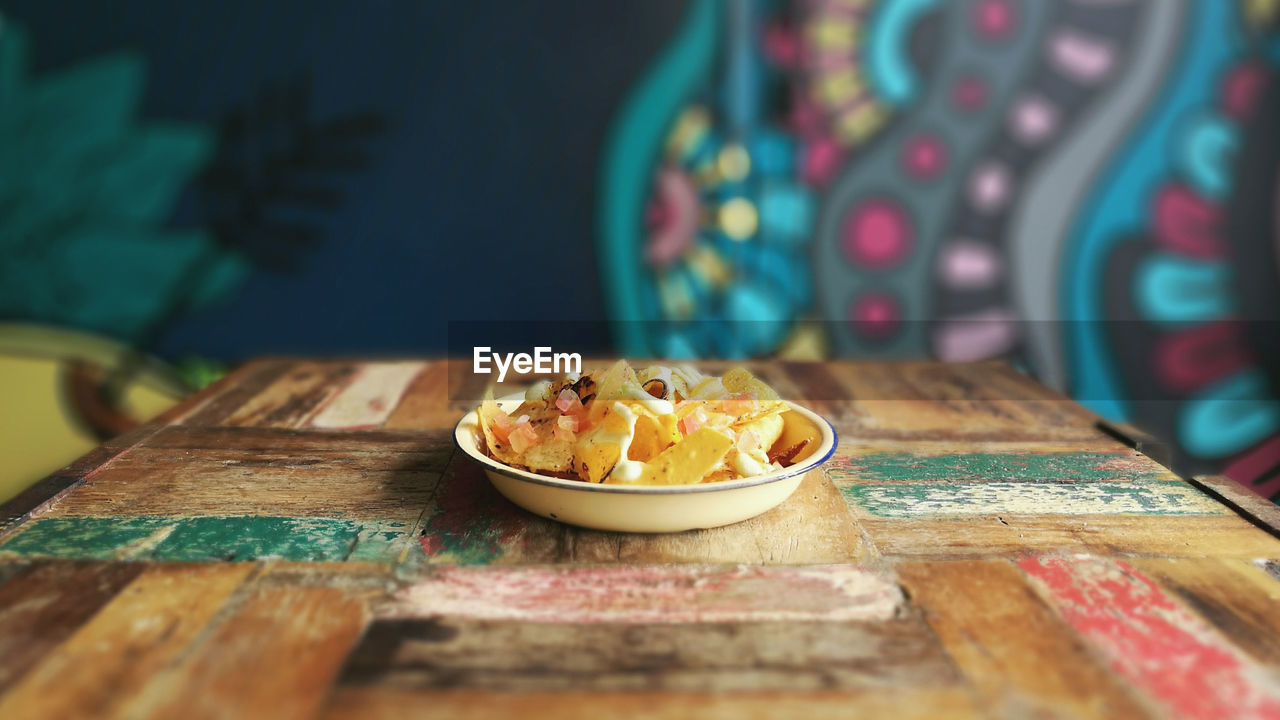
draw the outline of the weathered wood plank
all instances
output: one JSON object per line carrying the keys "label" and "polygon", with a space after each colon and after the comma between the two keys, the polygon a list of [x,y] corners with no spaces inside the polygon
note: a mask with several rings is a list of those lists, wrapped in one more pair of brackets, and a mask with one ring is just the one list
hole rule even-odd
{"label": "weathered wood plank", "polygon": [[53,474],[59,476],[82,477],[90,476],[131,449],[144,443],[156,434],[164,429],[163,425],[151,423],[140,426],[108,440]]}
{"label": "weathered wood plank", "polygon": [[343,562],[273,560],[263,563],[263,571],[255,580],[255,587],[263,588],[330,587],[342,589],[355,597],[362,595],[367,591],[374,591],[378,599],[383,599],[399,585],[395,577],[395,570],[383,563],[351,561]]}
{"label": "weathered wood plank", "polygon": [[814,408],[831,409],[833,405],[844,405],[851,404],[852,399],[849,395],[848,390],[830,371],[828,362],[793,362],[781,363],[782,372],[795,390],[794,394],[786,398]]}
{"label": "weathered wood plank", "polygon": [[175,423],[210,402],[213,398],[242,383],[259,371],[263,363],[278,362],[279,360],[262,359],[238,365],[216,380],[205,387],[193,393],[153,418],[150,422],[161,425],[167,425]]}
{"label": "weathered wood plank", "polygon": [[886,621],[900,612],[904,599],[895,581],[885,573],[845,566],[768,567],[685,566],[561,566],[493,569],[442,568],[423,579],[400,589],[390,601],[379,605],[376,613],[383,618],[427,617],[438,615],[463,616],[472,619],[573,623],[650,622],[676,623],[778,621]]}
{"label": "weathered wood plank", "polygon": [[[786,368],[787,363],[771,360],[766,361],[749,361],[744,364],[751,372],[772,387],[782,398],[798,402],[803,394],[802,389],[793,382],[793,373]],[[720,370],[717,374],[722,375],[726,370],[731,369],[733,364]],[[656,361],[656,364],[670,363],[668,361]]]}
{"label": "weathered wood plank", "polygon": [[912,453],[929,456],[970,453],[1039,453],[1089,453],[1133,455],[1137,452],[1109,436],[1101,435],[1091,439],[1025,439],[999,440],[963,438],[959,439],[921,437],[901,439],[878,437],[855,436],[840,437],[838,451],[851,455],[883,453]]}
{"label": "weathered wood plank", "polygon": [[53,475],[38,481],[17,495],[0,505],[0,540],[12,533],[21,525],[29,521],[40,510],[45,509],[64,497],[83,482],[83,477]]}
{"label": "weathered wood plank", "polygon": [[359,456],[368,454],[389,455],[420,454],[424,456],[419,469],[439,471],[452,454],[454,446],[451,431],[440,430],[408,431],[375,430],[358,432],[320,429],[284,429],[225,427],[199,427],[172,426],[154,434],[142,444],[148,449],[199,450],[231,449],[259,453],[278,451],[303,455],[309,453],[347,453]]}
{"label": "weathered wood plank", "polygon": [[835,481],[874,484],[926,481],[967,482],[1012,481],[1066,483],[1145,481],[1182,481],[1179,477],[1142,455],[1112,443],[1105,451],[1099,444],[1085,450],[1082,444],[1038,443],[883,443],[854,440],[842,443],[824,469]]}
{"label": "weathered wood plank", "polygon": [[1228,477],[1216,475],[1194,477],[1193,483],[1200,487],[1207,493],[1217,498],[1260,526],[1268,529],[1274,533],[1280,533],[1280,506],[1252,491]]}
{"label": "weathered wood plank", "polygon": [[914,617],[867,623],[795,622],[707,623],[542,623],[439,618],[379,620],[372,623],[344,669],[340,683],[426,689],[469,689],[514,692],[583,690],[590,691],[736,692],[750,690],[811,690],[880,687],[958,687],[959,679],[924,623]]}
{"label": "weathered wood plank", "polygon": [[51,562],[29,566],[0,587],[0,693],[4,692],[35,666],[45,655],[64,641],[143,570],[142,566],[115,564]]}
{"label": "weathered wood plank", "polygon": [[322,428],[379,428],[388,418],[399,403],[411,383],[427,365],[422,362],[396,362],[392,363],[367,363],[360,365],[353,379],[309,418],[307,425]]}
{"label": "weathered wood plank", "polygon": [[442,464],[451,452],[451,439],[439,431],[413,434],[361,433],[314,436],[308,432],[283,430],[172,428],[158,434],[149,445],[136,448],[89,478],[79,489],[59,503],[50,516],[135,514],[156,515],[170,514],[236,516],[249,514],[351,518],[412,523],[418,518],[436,484]]}
{"label": "weathered wood plank", "polygon": [[939,363],[834,363],[826,364],[827,370],[844,389],[836,398],[853,398],[854,409],[840,417],[841,429],[866,436],[928,436],[1006,440],[1021,439],[1097,439],[1103,435],[1094,425],[1096,417],[1074,402],[1043,387],[999,362],[943,364]]}
{"label": "weathered wood plank", "polygon": [[344,561],[396,563],[406,551],[418,548],[410,522],[372,521],[328,518],[253,516],[63,516],[38,519],[0,545],[0,559],[17,557],[198,562],[278,560],[330,562]]}
{"label": "weathered wood plank", "polygon": [[423,691],[382,687],[344,686],[337,688],[322,717],[328,720],[486,720],[504,717],[563,720],[611,720],[618,717],[639,720],[668,720],[672,718],[698,718],[702,720],[772,720],[776,718],[805,718],[809,720],[846,720],[859,717],[905,720],[967,719],[979,717],[969,694],[963,689],[914,688],[876,688],[836,691],[791,691],[700,694],[635,692],[552,693],[542,692],[513,694],[469,691]]}
{"label": "weathered wood plank", "polygon": [[130,516],[105,518],[41,518],[25,526],[22,531],[6,538],[0,546],[0,557],[33,557],[96,560],[128,560],[146,556],[171,532],[176,523],[175,518],[137,517]]}
{"label": "weathered wood plank", "polygon": [[888,557],[942,558],[984,556],[1010,556],[1032,551],[1090,552],[1109,555],[1124,554],[1182,557],[1226,557],[1249,558],[1280,557],[1280,541],[1235,515],[1197,516],[1114,516],[1102,515],[1080,516],[977,515],[962,518],[944,519],[933,518],[891,519],[865,517],[858,520],[879,552]]}
{"label": "weathered wood plank", "polygon": [[574,529],[567,543],[568,558],[574,562],[611,562],[644,563],[675,562],[791,564],[795,565],[866,561],[875,556],[874,549],[867,544],[839,491],[821,472],[808,473],[791,497],[778,506],[757,517],[723,527],[673,534],[639,535]]}
{"label": "weathered wood plank", "polygon": [[0,717],[61,718],[110,715],[136,695],[153,675],[181,657],[184,650],[232,592],[253,569],[250,565],[203,565],[149,567],[59,647],[47,655],[17,684],[0,699]]}
{"label": "weathered wood plank", "polygon": [[420,545],[428,562],[439,564],[481,565],[492,563],[552,563],[563,557],[567,526],[528,513],[508,501],[493,488],[479,465],[461,453],[454,453],[423,515],[424,525]]}
{"label": "weathered wood plank", "polygon": [[1238,648],[1227,643],[1206,624],[1131,565],[1124,562],[1079,556],[1075,557],[1030,557],[1018,562],[1061,616],[1106,657],[1113,669],[1169,714],[1192,718],[1280,718],[1280,683]]}
{"label": "weathered wood plank", "polygon": [[363,604],[338,588],[303,587],[299,588],[260,588],[253,591],[182,663],[155,677],[144,695],[137,697],[123,713],[132,717],[266,717],[286,719],[314,717],[344,660],[365,624]]}
{"label": "weathered wood plank", "polygon": [[287,371],[247,400],[220,424],[232,426],[284,428],[294,428],[303,424],[322,406],[341,391],[357,373],[356,364],[301,361],[291,364]]}
{"label": "weathered wood plank", "polygon": [[1234,559],[1160,558],[1137,558],[1125,561],[1145,575],[1154,579],[1240,647],[1259,661],[1280,669],[1280,583],[1250,561]]}
{"label": "weathered wood plank", "polygon": [[24,574],[30,570],[35,563],[31,561],[11,561],[7,562],[0,562],[0,586],[7,582],[12,578],[20,574]]}
{"label": "weathered wood plank", "polygon": [[494,490],[479,466],[461,453],[450,462],[426,516],[422,546],[430,562],[442,564],[539,563],[658,563],[662,562],[808,564],[860,561],[872,555],[838,491],[821,473],[810,473],[787,501],[759,517],[725,527],[674,534],[643,535],[594,531],[566,526],[530,514],[513,505]]}
{"label": "weathered wood plank", "polygon": [[448,377],[449,367],[447,361],[434,361],[426,369],[417,375],[383,426],[388,429],[452,429],[465,412],[461,409],[451,406],[448,395]]}
{"label": "weathered wood plank", "polygon": [[1232,515],[1231,510],[1183,481],[1157,482],[1103,482],[1077,483],[992,481],[988,482],[935,483],[931,482],[897,483],[881,485],[849,484],[840,488],[852,506],[868,515],[887,518],[951,517],[1001,514],[1085,516],[1101,515],[1114,516],[1127,514],[1192,516],[1201,515]]}
{"label": "weathered wood plank", "polygon": [[985,706],[996,716],[1015,717],[1142,718],[1149,714],[1112,674],[1090,654],[1077,637],[1031,589],[1020,572],[1009,562],[998,560],[900,564],[896,568],[913,601],[917,604],[966,679],[982,696]]}
{"label": "weathered wood plank", "polygon": [[1021,514],[1057,515],[1142,514],[1200,515],[1231,514],[1229,508],[1139,453],[1120,448],[1107,452],[1039,448],[1033,444],[1013,443],[1014,452],[993,443],[964,443],[949,452],[945,444],[931,443],[911,450],[895,446],[891,452],[868,452],[877,442],[857,441],[843,446],[824,467],[858,514],[894,518]]}
{"label": "weathered wood plank", "polygon": [[46,511],[81,485],[84,479],[111,461],[161,430],[160,425],[144,425],[105,442],[70,464],[37,483],[0,505],[0,538],[4,537],[22,524]]}
{"label": "weathered wood plank", "polygon": [[263,359],[246,364],[227,377],[216,383],[211,391],[181,404],[162,416],[164,422],[195,426],[218,425],[243,405],[256,396],[292,368],[298,361],[283,359]]}

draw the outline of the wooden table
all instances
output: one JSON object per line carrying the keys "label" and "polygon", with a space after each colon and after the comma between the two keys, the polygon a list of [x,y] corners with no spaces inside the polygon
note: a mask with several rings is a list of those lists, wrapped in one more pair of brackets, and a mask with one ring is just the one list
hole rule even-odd
{"label": "wooden table", "polygon": [[475,465],[454,451],[449,431],[461,412],[448,403],[448,363],[265,360],[249,364],[153,423],[106,444],[4,506],[0,539],[0,718],[267,716],[281,718],[480,717],[748,717],[1280,717],[1280,591],[1276,508],[1221,479],[1182,480],[1152,459],[1148,441],[1100,425],[1083,409],[1001,364],[756,364],[754,369],[787,396],[807,401],[838,424],[839,453],[780,507],[754,520],[719,529],[656,537],[584,531],[531,516],[498,497]]}

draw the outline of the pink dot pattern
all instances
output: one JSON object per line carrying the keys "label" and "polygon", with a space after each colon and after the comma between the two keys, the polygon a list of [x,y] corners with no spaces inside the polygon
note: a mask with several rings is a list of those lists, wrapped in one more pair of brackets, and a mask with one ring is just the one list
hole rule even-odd
{"label": "pink dot pattern", "polygon": [[845,255],[852,264],[870,268],[884,269],[897,265],[909,255],[913,241],[913,230],[909,218],[897,203],[889,199],[877,198],[865,201],[853,207],[844,221],[842,237]]}
{"label": "pink dot pattern", "polygon": [[1002,40],[1008,38],[1016,29],[1017,21],[1016,10],[1009,0],[981,0],[974,6],[973,17],[973,24],[979,35],[990,40]]}
{"label": "pink dot pattern", "polygon": [[979,167],[970,178],[969,189],[969,198],[972,204],[978,209],[985,212],[993,212],[1002,209],[1010,198],[1012,190],[1012,182],[1008,170],[1004,165],[997,162],[989,162]]}
{"label": "pink dot pattern", "polygon": [[1058,109],[1047,100],[1038,96],[1028,96],[1017,101],[1012,110],[1010,118],[1010,129],[1017,139],[1028,145],[1037,145],[1050,139],[1055,133],[1058,127]]}
{"label": "pink dot pattern", "polygon": [[970,75],[959,78],[952,87],[951,94],[952,105],[959,110],[966,112],[974,112],[982,108],[986,103],[989,93],[988,85],[981,77]]}
{"label": "pink dot pattern", "polygon": [[1001,257],[991,246],[970,240],[957,240],[943,247],[939,256],[938,272],[943,282],[950,287],[960,290],[974,290],[992,286],[997,282],[1003,271],[1003,263]]}
{"label": "pink dot pattern", "polygon": [[937,136],[925,133],[911,138],[903,145],[901,161],[904,171],[910,176],[918,180],[928,180],[936,177],[945,169],[947,161],[947,149],[944,143]]}
{"label": "pink dot pattern", "polygon": [[849,307],[849,319],[855,330],[862,336],[873,339],[888,337],[899,327],[902,317],[902,309],[897,300],[886,292],[870,291],[857,296]]}

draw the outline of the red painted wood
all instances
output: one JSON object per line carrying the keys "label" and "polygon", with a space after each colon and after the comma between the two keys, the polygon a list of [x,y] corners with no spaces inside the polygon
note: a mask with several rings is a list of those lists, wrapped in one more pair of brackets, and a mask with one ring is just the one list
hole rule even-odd
{"label": "red painted wood", "polygon": [[1123,561],[1078,556],[1074,557],[1031,557],[1018,562],[1023,571],[1039,582],[1051,602],[1066,621],[1104,653],[1114,670],[1176,717],[1212,720],[1223,718],[1280,718],[1280,689],[1274,676],[1216,633],[1203,619],[1199,618],[1163,591],[1157,584]]}

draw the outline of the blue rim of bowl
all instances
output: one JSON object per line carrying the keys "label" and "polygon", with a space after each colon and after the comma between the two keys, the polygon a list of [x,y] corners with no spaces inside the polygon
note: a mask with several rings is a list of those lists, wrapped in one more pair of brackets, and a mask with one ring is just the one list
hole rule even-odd
{"label": "blue rim of bowl", "polygon": [[[602,484],[543,476],[530,472],[512,468],[479,452],[477,442],[475,452],[462,446],[458,439],[462,426],[472,415],[476,415],[478,424],[478,408],[467,413],[456,424],[452,435],[455,448],[488,469],[509,478],[533,484],[575,491],[649,495],[672,495],[708,492],[719,492],[768,484],[791,478],[816,469],[831,458],[839,444],[839,437],[835,427],[827,418],[812,410],[790,401],[784,401],[793,409],[799,409],[805,414],[823,422],[831,433],[832,441],[830,448],[819,459],[812,456],[799,465],[792,466],[777,472],[746,479],[674,486]],[[504,396],[499,402],[509,399]]]}

